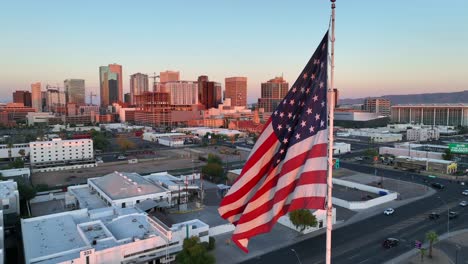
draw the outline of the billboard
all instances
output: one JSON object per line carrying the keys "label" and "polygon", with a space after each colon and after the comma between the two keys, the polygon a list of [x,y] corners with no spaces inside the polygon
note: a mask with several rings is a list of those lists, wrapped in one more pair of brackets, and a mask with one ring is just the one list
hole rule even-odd
{"label": "billboard", "polygon": [[461,143],[450,143],[449,146],[450,152],[454,153],[463,154],[468,154],[468,144]]}

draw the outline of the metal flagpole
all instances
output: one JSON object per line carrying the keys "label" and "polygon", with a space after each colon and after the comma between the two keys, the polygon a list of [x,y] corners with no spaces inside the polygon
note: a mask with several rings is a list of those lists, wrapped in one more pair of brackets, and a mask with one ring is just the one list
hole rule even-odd
{"label": "metal flagpole", "polygon": [[333,220],[332,189],[332,180],[333,158],[333,139],[334,117],[335,100],[334,91],[334,54],[335,32],[335,0],[331,0],[332,15],[331,44],[331,69],[330,86],[328,87],[329,105],[328,103],[329,111],[329,136],[328,159],[328,170],[327,183],[328,187],[327,194],[327,208],[326,245],[326,264],[331,264],[331,241]]}

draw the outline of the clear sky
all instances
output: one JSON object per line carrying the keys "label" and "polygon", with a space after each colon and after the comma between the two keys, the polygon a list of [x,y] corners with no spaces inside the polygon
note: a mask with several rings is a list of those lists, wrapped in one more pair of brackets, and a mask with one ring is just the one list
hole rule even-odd
{"label": "clear sky", "polygon": [[[183,80],[196,80],[197,76],[204,74],[224,85],[224,78],[231,76],[248,76],[248,102],[255,102],[260,93],[260,83],[282,74],[292,84],[315,49],[329,25],[330,4],[328,0],[287,1],[263,0],[243,0],[89,1],[18,0],[2,2],[0,10],[0,97],[2,101],[11,100],[12,91],[18,89],[30,89],[30,83],[37,82],[62,85],[65,78],[81,78],[86,80],[86,89],[98,92],[98,67],[112,63],[123,64],[124,92],[128,91],[129,75],[137,72],[150,73],[168,70],[179,70]],[[336,41],[336,85],[340,90],[341,98],[429,92],[458,91],[468,89],[468,0],[441,1],[437,0],[337,0]]]}

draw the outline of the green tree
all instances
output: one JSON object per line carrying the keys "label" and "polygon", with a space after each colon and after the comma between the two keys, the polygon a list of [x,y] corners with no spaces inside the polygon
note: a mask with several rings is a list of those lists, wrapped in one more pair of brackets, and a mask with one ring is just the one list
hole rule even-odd
{"label": "green tree", "polygon": [[19,156],[20,155],[23,159],[26,154],[24,149],[20,149],[18,152]]}
{"label": "green tree", "polygon": [[453,156],[450,150],[450,149],[447,148],[443,154],[442,153],[442,158],[445,160],[452,160]]}
{"label": "green tree", "polygon": [[202,168],[202,172],[205,176],[206,175],[210,176],[214,178],[216,182],[218,182],[222,179],[224,172],[223,166],[217,163],[210,162],[203,166]]}
{"label": "green tree", "polygon": [[103,133],[93,130],[91,130],[91,136],[93,140],[93,145],[94,149],[106,150],[110,144],[109,140],[106,137]]}
{"label": "green tree", "polygon": [[215,260],[214,256],[208,253],[206,247],[201,244],[198,237],[192,237],[187,239],[184,239],[182,251],[176,256],[176,262],[180,264],[214,264]]}
{"label": "green tree", "polygon": [[35,190],[38,192],[46,191],[49,190],[49,186],[46,184],[38,184],[35,186]]}
{"label": "green tree", "polygon": [[424,260],[424,257],[427,250],[426,248],[420,248],[420,252],[421,262],[425,261]]}
{"label": "green tree", "polygon": [[214,154],[208,154],[208,157],[207,162],[210,163],[214,163],[222,165],[222,159],[218,156]]}
{"label": "green tree", "polygon": [[317,225],[317,220],[315,216],[307,209],[301,209],[290,212],[289,215],[290,220],[296,228],[300,229],[300,232],[304,231],[307,227],[313,227]]}
{"label": "green tree", "polygon": [[368,157],[373,157],[378,156],[378,152],[377,150],[372,148],[369,148],[365,150],[364,155]]}
{"label": "green tree", "polygon": [[31,185],[26,183],[23,181],[18,181],[18,190],[20,197],[21,200],[23,200],[27,201],[35,197],[36,195],[36,190]]}
{"label": "green tree", "polygon": [[24,168],[24,162],[21,158],[17,158],[15,159],[8,164],[8,168],[10,169],[17,168]]}
{"label": "green tree", "polygon": [[430,232],[426,233],[426,238],[429,242],[429,257],[432,258],[433,244],[438,241],[438,236],[436,232],[434,231],[428,231]]}

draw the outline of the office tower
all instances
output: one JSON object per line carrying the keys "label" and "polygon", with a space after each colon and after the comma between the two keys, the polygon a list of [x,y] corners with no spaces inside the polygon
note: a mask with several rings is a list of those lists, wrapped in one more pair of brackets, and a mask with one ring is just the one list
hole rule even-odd
{"label": "office tower", "polygon": [[289,84],[281,77],[277,77],[264,83],[261,83],[261,98],[258,99],[258,108],[263,108],[265,112],[273,112],[281,101],[286,95],[289,89]]}
{"label": "office tower", "polygon": [[166,71],[164,72],[160,72],[160,82],[162,83],[171,82],[175,82],[180,80],[180,72],[178,71]]}
{"label": "office tower", "polygon": [[84,105],[85,103],[85,80],[81,79],[66,79],[64,82],[64,87],[66,95],[66,102],[68,103],[72,103],[78,105]]}
{"label": "office tower", "polygon": [[225,78],[225,98],[230,98],[231,100],[231,105],[234,106],[242,106],[246,107],[247,105],[247,77],[228,77],[230,78]]}
{"label": "office tower", "polygon": [[42,112],[42,101],[41,88],[41,84],[40,82],[36,82],[36,83],[31,84],[31,94],[32,106],[36,111],[37,112]]}
{"label": "office tower", "polygon": [[189,106],[198,104],[198,82],[182,81],[178,81],[176,82],[169,82],[165,83],[165,88],[170,96],[170,105],[184,105]]}
{"label": "office tower", "polygon": [[102,66],[99,68],[100,74],[100,88],[101,106],[105,107],[110,105],[115,102],[123,101],[123,93],[122,70],[122,66],[117,64],[111,64],[107,66]]}
{"label": "office tower", "polygon": [[32,101],[31,92],[27,91],[22,91],[18,90],[18,91],[13,92],[13,102],[16,103],[20,103],[24,105],[24,106],[31,107],[32,105]]}
{"label": "office tower", "polygon": [[66,111],[66,99],[65,92],[61,91],[56,88],[47,87],[46,94],[46,111],[56,113],[65,113]]}
{"label": "office tower", "polygon": [[149,84],[148,79],[148,75],[140,73],[136,73],[130,76],[130,102],[128,103],[134,104],[135,102],[135,96],[143,93],[150,90],[148,90]]}
{"label": "office tower", "polygon": [[386,116],[390,116],[390,101],[389,99],[381,98],[366,98],[364,102],[364,110],[368,112],[375,113]]}
{"label": "office tower", "polygon": [[217,108],[218,106],[222,101],[221,84],[216,82],[210,82],[207,76],[202,75],[198,77],[198,99],[199,103],[203,105],[206,109],[213,108]]}

